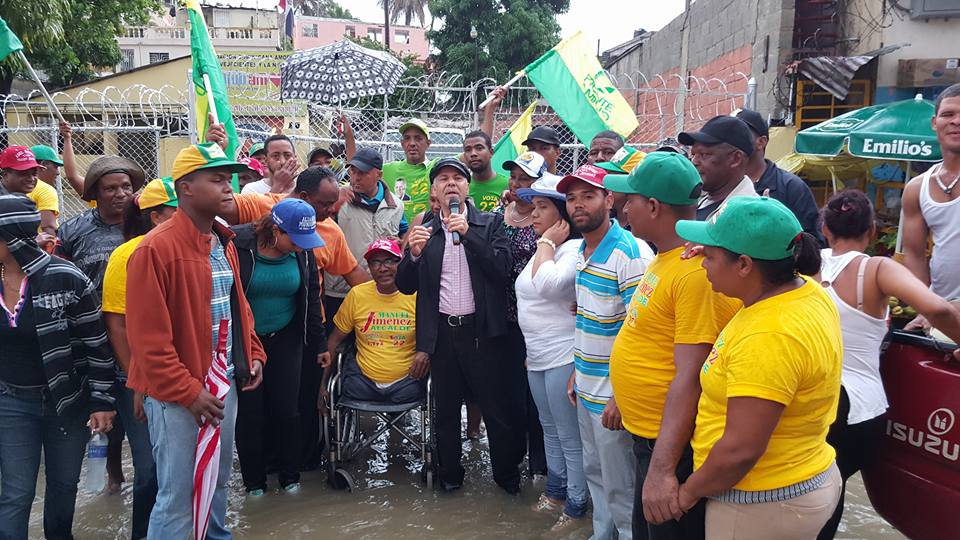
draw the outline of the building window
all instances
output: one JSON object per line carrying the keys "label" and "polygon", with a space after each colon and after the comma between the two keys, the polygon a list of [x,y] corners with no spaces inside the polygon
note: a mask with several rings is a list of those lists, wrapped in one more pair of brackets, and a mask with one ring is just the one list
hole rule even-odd
{"label": "building window", "polygon": [[410,44],[410,39],[409,32],[403,31],[395,31],[393,37],[393,42],[399,44]]}
{"label": "building window", "polygon": [[367,38],[374,41],[380,42],[383,39],[382,28],[372,27],[367,29]]}
{"label": "building window", "polygon": [[118,67],[118,71],[126,71],[134,68],[134,51],[131,49],[121,49],[121,53],[122,59]]}
{"label": "building window", "polygon": [[302,28],[302,37],[309,37],[314,38],[318,37],[318,24],[304,24]]}
{"label": "building window", "polygon": [[165,52],[150,52],[149,55],[149,63],[151,64],[168,61],[170,57],[169,53]]}
{"label": "building window", "polygon": [[230,26],[230,15],[229,11],[225,10],[217,9],[213,10],[214,27],[225,28]]}
{"label": "building window", "polygon": [[346,26],[345,29],[344,35],[353,38],[357,37],[356,36],[356,28],[353,26]]}

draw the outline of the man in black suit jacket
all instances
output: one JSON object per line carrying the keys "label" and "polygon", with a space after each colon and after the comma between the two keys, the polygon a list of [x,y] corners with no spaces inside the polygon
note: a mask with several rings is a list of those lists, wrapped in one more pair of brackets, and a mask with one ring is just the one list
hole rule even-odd
{"label": "man in black suit jacket", "polygon": [[[503,378],[514,372],[508,364],[508,357],[497,350],[506,334],[506,289],[511,261],[506,234],[501,217],[478,210],[467,201],[470,173],[461,162],[453,158],[444,158],[436,163],[430,173],[433,193],[441,203],[440,216],[427,213],[422,226],[413,226],[408,237],[408,250],[398,268],[396,279],[398,289],[405,294],[417,293],[416,351],[428,353],[436,405],[436,429],[440,485],[447,491],[462,486],[464,471],[461,462],[461,407],[466,391],[479,403],[487,428],[494,479],[507,493],[519,493],[520,476],[518,467],[523,455],[523,427],[519,425],[515,407],[520,401],[516,396],[505,395],[513,385],[502,384]],[[460,211],[450,212],[454,199]]]}

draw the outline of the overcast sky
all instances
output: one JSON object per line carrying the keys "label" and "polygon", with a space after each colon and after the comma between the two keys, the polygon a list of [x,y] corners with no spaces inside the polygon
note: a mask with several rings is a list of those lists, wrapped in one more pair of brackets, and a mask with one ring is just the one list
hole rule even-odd
{"label": "overcast sky", "polygon": [[[601,52],[632,38],[635,29],[658,30],[668,23],[683,11],[684,0],[651,0],[633,3],[622,0],[571,0],[569,11],[558,17],[564,38],[582,29],[590,42],[596,43],[599,38]],[[351,11],[354,16],[368,22],[383,22],[383,12],[377,0],[341,0],[340,3]],[[632,5],[629,9],[624,9],[624,5]],[[426,24],[429,25],[429,17]]]}

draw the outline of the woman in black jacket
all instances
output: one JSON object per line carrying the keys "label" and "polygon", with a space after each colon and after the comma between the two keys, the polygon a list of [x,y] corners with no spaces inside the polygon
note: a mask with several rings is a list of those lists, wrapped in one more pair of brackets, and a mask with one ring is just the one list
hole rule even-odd
{"label": "woman in black jacket", "polygon": [[326,355],[326,344],[323,328],[318,270],[312,250],[324,244],[316,231],[315,211],[307,202],[293,198],[282,200],[266,215],[257,222],[233,228],[240,264],[240,276],[243,288],[254,315],[256,331],[268,358],[261,387],[239,395],[236,440],[243,479],[248,495],[261,497],[267,489],[265,441],[271,441],[278,462],[280,487],[289,493],[299,490],[300,448],[298,394],[303,346],[309,345]]}

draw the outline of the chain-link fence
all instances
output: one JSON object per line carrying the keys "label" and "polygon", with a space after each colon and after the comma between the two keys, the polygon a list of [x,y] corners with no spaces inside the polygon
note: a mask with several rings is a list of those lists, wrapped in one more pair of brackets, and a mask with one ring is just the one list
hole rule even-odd
{"label": "chain-link fence", "polygon": [[[404,78],[390,95],[362,98],[332,106],[301,102],[282,102],[279,98],[279,67],[286,53],[270,53],[254,55],[221,55],[236,128],[242,142],[241,152],[275,132],[282,132],[292,139],[302,162],[314,147],[332,149],[335,169],[344,164],[341,113],[348,119],[359,145],[376,147],[387,161],[404,158],[397,128],[410,117],[422,118],[431,128],[431,145],[427,157],[460,153],[465,133],[478,128],[483,117],[477,106],[498,83],[488,78],[473,82],[443,73]],[[119,154],[140,163],[149,178],[168,175],[176,153],[197,138],[192,120],[194,95],[187,87],[188,74],[184,72],[183,83],[153,88],[137,83],[123,88],[99,85],[57,93],[53,96],[66,120],[72,125],[72,144],[80,176],[91,162],[102,155]],[[744,105],[745,94],[735,89],[746,88],[746,76],[738,73],[733,80],[682,78],[676,75],[648,78],[639,73],[632,77],[622,76],[614,82],[635,112],[640,127],[628,138],[628,143],[647,150],[684,129],[695,129],[714,115],[730,113]],[[556,127],[562,142],[558,171],[569,171],[586,160],[585,140],[579,142],[528,81],[524,79],[510,89],[494,115],[493,140],[498,140],[532,102],[537,101],[533,124]],[[65,140],[44,101],[34,94],[26,96],[0,96],[4,122],[0,128],[0,146],[46,144],[63,153]],[[63,218],[69,218],[87,207],[66,183],[58,180]]]}

